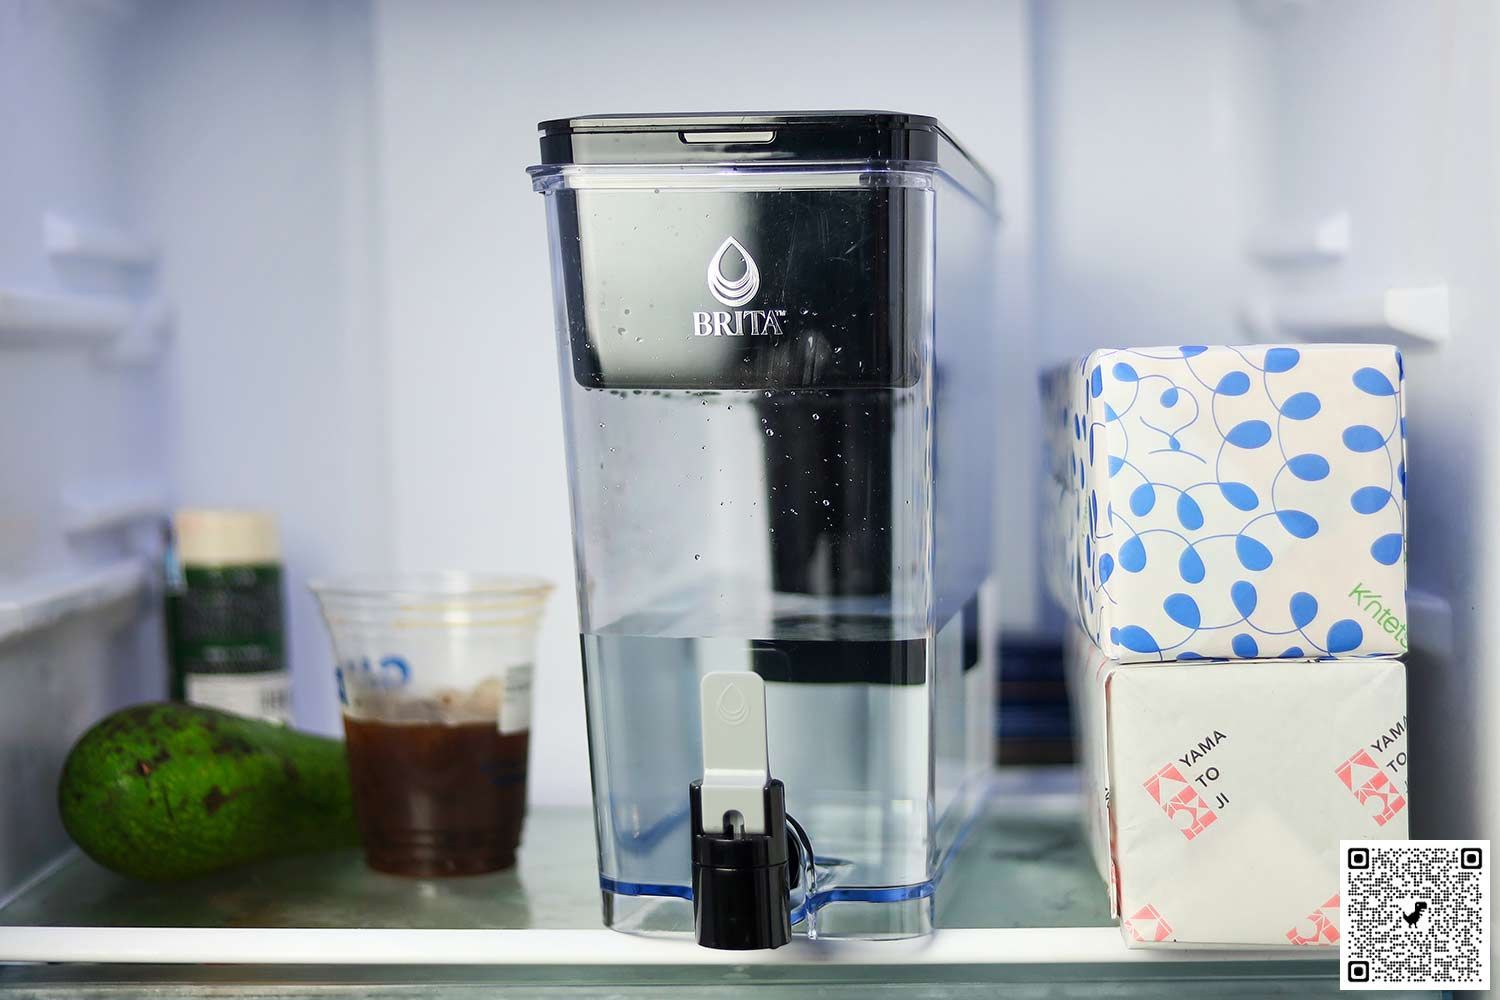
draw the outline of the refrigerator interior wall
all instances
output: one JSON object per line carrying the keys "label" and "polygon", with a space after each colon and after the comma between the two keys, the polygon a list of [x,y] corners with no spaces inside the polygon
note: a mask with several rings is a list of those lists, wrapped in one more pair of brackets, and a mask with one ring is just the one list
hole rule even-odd
{"label": "refrigerator interior wall", "polygon": [[[1284,318],[1276,336],[1379,336],[1402,345],[1407,378],[1409,441],[1410,722],[1412,747],[1413,837],[1491,837],[1500,819],[1500,736],[1500,621],[1491,611],[1500,595],[1500,448],[1496,385],[1500,372],[1500,158],[1500,11],[1491,3],[1456,0],[1418,8],[1398,3],[1313,5],[1276,47],[1276,202],[1284,219],[1348,218],[1349,251],[1328,266],[1270,268],[1251,301],[1253,314]],[[1383,311],[1389,313],[1386,330],[1366,329]]]}
{"label": "refrigerator interior wall", "polygon": [[106,10],[80,4],[0,3],[0,122],[7,139],[0,147],[0,571],[0,781],[6,804],[0,812],[0,894],[56,857],[65,839],[54,807],[57,773],[73,736],[112,708],[163,693],[161,620],[150,595],[161,532],[151,519],[165,508],[167,484],[165,378],[157,357],[166,331],[150,241],[137,235],[118,155],[120,132],[117,82],[123,23]]}
{"label": "refrigerator interior wall", "polygon": [[1099,4],[1081,0],[1037,0],[1032,4],[1035,123],[1037,337],[1045,366],[1106,346],[1232,341],[1241,335],[1233,323],[1234,309],[1254,271],[1243,250],[1243,237],[1263,215],[1273,172],[1268,162],[1268,39],[1237,0],[1190,3],[1168,0]]}
{"label": "refrigerator interior wall", "polygon": [[173,416],[161,436],[172,456],[172,498],[178,505],[251,507],[273,511],[279,520],[284,567],[285,628],[295,721],[326,734],[340,732],[330,644],[305,581],[317,573],[390,569],[392,468],[387,463],[389,381],[382,330],[383,290],[377,274],[380,250],[374,167],[372,45],[368,4],[354,0],[271,0],[248,12],[240,2],[165,0],[128,6],[129,35],[119,82],[129,101],[122,150],[130,180],[128,201],[162,243],[161,285],[172,290],[178,334],[165,362]]}
{"label": "refrigerator interior wall", "polygon": [[1500,133],[1500,11],[1482,0],[1412,4],[1394,0],[1274,0],[1191,4],[1152,0],[1119,4],[1033,3],[1037,146],[1037,317],[1048,362],[1079,356],[1096,346],[1302,340],[1395,342],[1404,351],[1410,435],[1410,723],[1414,837],[1482,837],[1500,821],[1500,745],[1493,722],[1500,714],[1500,620],[1486,611],[1500,595],[1500,449],[1496,449],[1500,308],[1494,276],[1500,269],[1500,164],[1495,160]]}

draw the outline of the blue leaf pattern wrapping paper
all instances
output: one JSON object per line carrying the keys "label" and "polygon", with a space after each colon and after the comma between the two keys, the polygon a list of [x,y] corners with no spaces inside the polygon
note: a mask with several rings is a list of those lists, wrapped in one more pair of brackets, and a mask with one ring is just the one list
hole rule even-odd
{"label": "blue leaf pattern wrapping paper", "polygon": [[1048,586],[1107,656],[1126,662],[1226,658],[1400,655],[1406,650],[1405,551],[1406,524],[1403,372],[1399,353],[1391,345],[1199,346],[1102,350],[1043,379],[1050,495],[1047,504]]}

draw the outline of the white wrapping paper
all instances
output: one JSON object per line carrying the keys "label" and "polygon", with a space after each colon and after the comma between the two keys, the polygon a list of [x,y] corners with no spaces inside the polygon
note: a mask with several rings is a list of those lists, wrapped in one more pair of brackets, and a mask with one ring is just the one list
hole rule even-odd
{"label": "white wrapping paper", "polygon": [[1126,941],[1133,946],[1195,945],[1208,947],[1333,946],[1338,942],[1338,848],[1340,839],[1405,839],[1408,819],[1404,666],[1395,660],[1230,662],[1126,665],[1105,658],[1083,635],[1069,642],[1069,673],[1082,741],[1090,840]]}

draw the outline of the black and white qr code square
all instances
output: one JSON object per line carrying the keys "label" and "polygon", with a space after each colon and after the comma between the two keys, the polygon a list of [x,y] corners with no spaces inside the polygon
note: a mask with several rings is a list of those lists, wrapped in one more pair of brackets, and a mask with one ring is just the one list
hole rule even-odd
{"label": "black and white qr code square", "polygon": [[1490,890],[1488,866],[1489,841],[1341,841],[1340,987],[1350,989],[1488,989],[1490,984]]}

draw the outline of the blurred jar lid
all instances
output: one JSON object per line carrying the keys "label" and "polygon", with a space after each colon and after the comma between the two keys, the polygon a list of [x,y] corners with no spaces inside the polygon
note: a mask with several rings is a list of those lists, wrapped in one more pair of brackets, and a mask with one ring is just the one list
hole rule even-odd
{"label": "blurred jar lid", "polygon": [[266,564],[279,562],[279,539],[274,515],[265,511],[226,509],[182,509],[175,513],[173,519],[178,561],[181,565],[210,566]]}

